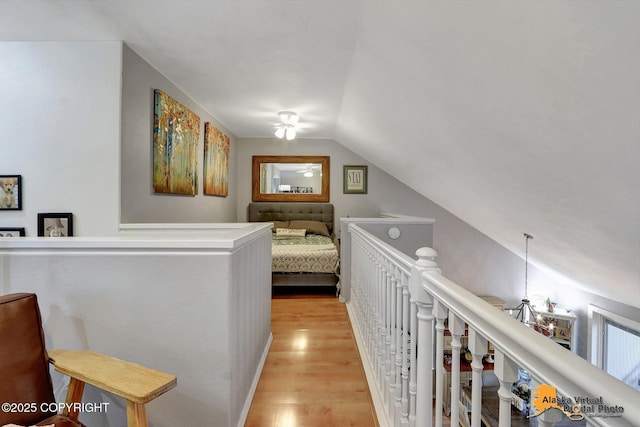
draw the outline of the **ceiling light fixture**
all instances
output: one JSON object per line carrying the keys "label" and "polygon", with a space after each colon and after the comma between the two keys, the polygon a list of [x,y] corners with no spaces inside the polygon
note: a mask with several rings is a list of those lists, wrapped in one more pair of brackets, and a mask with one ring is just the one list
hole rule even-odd
{"label": "ceiling light fixture", "polygon": [[298,123],[299,119],[299,117],[295,112],[287,111],[282,111],[278,113],[278,114],[282,122],[281,123],[294,125]]}
{"label": "ceiling light fixture", "polygon": [[532,306],[528,297],[528,241],[534,237],[524,232],[525,242],[525,259],[524,296],[521,302],[521,304],[514,308],[509,309],[509,314],[528,326],[532,326],[536,322],[538,314]]}
{"label": "ceiling light fixture", "polygon": [[519,305],[514,308],[508,308],[510,315],[527,326],[530,327],[546,336],[553,336],[555,327],[557,326],[554,319],[549,319],[537,312],[528,297],[528,242],[534,237],[524,232],[525,242],[525,253],[524,296]]}
{"label": "ceiling light fixture", "polygon": [[280,139],[286,138],[288,140],[292,140],[296,137],[296,133],[295,126],[299,120],[299,116],[295,112],[287,111],[282,111],[278,113],[278,114],[282,122],[281,124],[277,125],[277,128],[275,132],[275,136]]}

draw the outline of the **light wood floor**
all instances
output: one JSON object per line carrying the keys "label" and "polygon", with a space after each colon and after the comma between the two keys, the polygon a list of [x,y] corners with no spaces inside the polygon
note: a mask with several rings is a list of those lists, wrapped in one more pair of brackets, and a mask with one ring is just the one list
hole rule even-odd
{"label": "light wood floor", "polygon": [[[340,303],[331,289],[310,289],[282,290],[274,295],[272,301],[272,325],[273,340],[245,425],[247,427],[305,427],[310,426],[333,427],[377,427],[378,423],[364,372],[353,335],[345,305]],[[449,427],[448,419],[444,419],[443,427]]]}
{"label": "light wood floor", "polygon": [[357,350],[345,306],[339,302],[332,290],[322,292],[300,291],[296,294],[274,295],[272,302],[272,325],[273,341],[245,425],[249,427],[300,427],[304,426],[341,427],[348,426],[369,427],[378,425],[361,362]]}

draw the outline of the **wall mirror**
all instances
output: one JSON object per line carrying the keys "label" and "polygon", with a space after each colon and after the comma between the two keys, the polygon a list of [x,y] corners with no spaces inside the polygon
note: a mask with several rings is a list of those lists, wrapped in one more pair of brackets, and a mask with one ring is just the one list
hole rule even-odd
{"label": "wall mirror", "polygon": [[295,202],[329,202],[330,173],[329,164],[329,156],[253,156],[252,173],[252,201]]}

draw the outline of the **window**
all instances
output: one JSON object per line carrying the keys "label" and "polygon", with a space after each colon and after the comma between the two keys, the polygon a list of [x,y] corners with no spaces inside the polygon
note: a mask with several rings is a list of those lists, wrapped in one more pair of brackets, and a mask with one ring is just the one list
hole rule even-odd
{"label": "window", "polygon": [[594,305],[589,305],[589,342],[589,361],[640,392],[640,323],[633,320]]}

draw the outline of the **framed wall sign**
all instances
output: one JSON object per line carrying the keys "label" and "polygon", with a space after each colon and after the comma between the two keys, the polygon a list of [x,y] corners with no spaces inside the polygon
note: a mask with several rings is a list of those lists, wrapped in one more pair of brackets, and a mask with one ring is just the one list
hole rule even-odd
{"label": "framed wall sign", "polygon": [[343,168],[343,194],[367,194],[367,175],[368,171],[367,166],[345,165]]}

